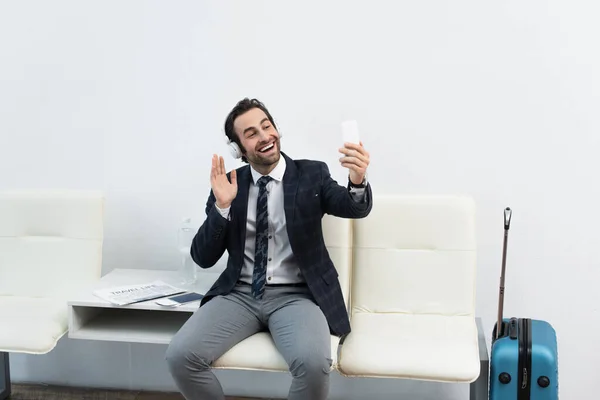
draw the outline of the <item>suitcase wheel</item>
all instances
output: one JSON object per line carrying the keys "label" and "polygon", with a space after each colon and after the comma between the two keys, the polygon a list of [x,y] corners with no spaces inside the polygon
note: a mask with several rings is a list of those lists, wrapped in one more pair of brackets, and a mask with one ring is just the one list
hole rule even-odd
{"label": "suitcase wheel", "polygon": [[500,374],[499,375],[499,380],[502,384],[506,384],[510,383],[511,379],[511,375],[505,372],[504,372]]}
{"label": "suitcase wheel", "polygon": [[549,386],[550,384],[550,380],[548,377],[544,376],[540,376],[537,381],[538,385],[543,388],[545,388]]}

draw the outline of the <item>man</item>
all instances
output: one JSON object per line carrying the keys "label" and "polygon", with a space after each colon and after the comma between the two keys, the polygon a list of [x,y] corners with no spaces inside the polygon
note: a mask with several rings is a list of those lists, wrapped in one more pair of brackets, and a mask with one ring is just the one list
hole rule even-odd
{"label": "man", "polygon": [[272,117],[264,105],[257,100],[243,99],[232,109],[225,122],[225,133],[243,161],[249,164],[227,174],[222,156],[213,155],[210,179],[211,190],[205,209],[207,217],[194,238],[191,248],[192,259],[202,268],[211,268],[228,251],[228,266],[205,296],[200,307],[173,338],[166,355],[169,368],[179,390],[189,400],[224,400],[222,386],[211,370],[212,363],[237,343],[260,331],[268,329],[278,349],[288,364],[293,379],[288,400],[324,400],[328,396],[331,361],[330,334],[341,336],[350,332],[350,325],[336,271],[324,245],[321,222],[324,213],[346,218],[362,218],[368,215],[372,207],[371,187],[365,180],[370,154],[360,145],[346,143],[341,152],[340,164],[349,169],[349,181],[346,188],[332,180],[326,163],[307,160],[293,160],[280,151],[280,136]]}

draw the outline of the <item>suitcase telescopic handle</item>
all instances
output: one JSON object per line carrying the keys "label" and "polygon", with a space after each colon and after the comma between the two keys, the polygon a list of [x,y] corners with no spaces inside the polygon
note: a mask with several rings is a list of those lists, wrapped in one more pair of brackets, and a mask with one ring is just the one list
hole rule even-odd
{"label": "suitcase telescopic handle", "polygon": [[508,231],[510,227],[510,223],[512,214],[510,207],[506,207],[504,211],[504,238],[502,256],[502,261],[499,292],[498,312],[497,319],[496,340],[502,335],[503,320],[504,297],[505,285],[505,281],[506,259],[508,236]]}
{"label": "suitcase telescopic handle", "polygon": [[510,222],[512,214],[512,210],[508,207],[506,207],[504,211],[504,226],[507,231],[510,227]]}

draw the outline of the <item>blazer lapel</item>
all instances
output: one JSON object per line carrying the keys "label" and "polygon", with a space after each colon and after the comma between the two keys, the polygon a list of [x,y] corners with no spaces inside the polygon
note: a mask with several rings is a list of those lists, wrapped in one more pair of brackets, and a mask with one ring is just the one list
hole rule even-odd
{"label": "blazer lapel", "polygon": [[286,155],[282,151],[282,155],[286,161],[286,170],[283,177],[284,199],[284,208],[287,226],[292,223],[294,219],[296,206],[295,207],[297,188],[298,190],[299,178],[299,174],[294,162]]}

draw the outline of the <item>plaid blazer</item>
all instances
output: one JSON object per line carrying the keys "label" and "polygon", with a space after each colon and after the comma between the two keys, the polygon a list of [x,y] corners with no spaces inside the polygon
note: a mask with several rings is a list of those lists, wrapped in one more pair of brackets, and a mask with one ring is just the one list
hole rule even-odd
{"label": "plaid blazer", "polygon": [[[367,216],[372,208],[372,198],[371,187],[367,185],[364,203],[358,203],[351,198],[348,188],[340,185],[331,177],[327,165],[321,161],[303,160],[293,160],[283,153],[286,160],[286,170],[283,177],[284,193],[284,210],[290,244],[309,289],[326,317],[332,334],[339,336],[345,335],[351,331],[349,320],[336,270],[325,246],[322,230],[321,221],[325,213],[344,218],[362,218]],[[226,249],[229,255],[226,268],[202,300],[201,306],[215,296],[227,294],[231,291],[238,281],[244,261],[247,207],[249,189],[252,179],[249,165],[237,168],[238,193],[231,205],[229,220],[222,217],[214,205],[216,200],[211,190],[205,209],[207,217],[194,238],[191,248],[191,257],[202,268],[210,268],[220,259]]]}

